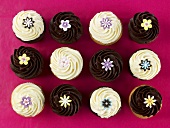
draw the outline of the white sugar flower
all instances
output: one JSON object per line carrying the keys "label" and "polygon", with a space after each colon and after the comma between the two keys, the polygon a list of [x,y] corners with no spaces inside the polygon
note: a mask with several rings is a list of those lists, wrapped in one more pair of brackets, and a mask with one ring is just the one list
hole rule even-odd
{"label": "white sugar flower", "polygon": [[61,25],[60,23],[59,28],[64,29],[62,30],[67,31],[68,28],[71,28],[71,25],[69,24],[69,20],[61,20]]}
{"label": "white sugar flower", "polygon": [[68,106],[70,106],[70,102],[72,102],[72,100],[68,99],[71,97],[69,96],[64,95],[64,97],[60,97],[61,100],[58,102],[62,104],[60,105],[63,106],[66,108]]}

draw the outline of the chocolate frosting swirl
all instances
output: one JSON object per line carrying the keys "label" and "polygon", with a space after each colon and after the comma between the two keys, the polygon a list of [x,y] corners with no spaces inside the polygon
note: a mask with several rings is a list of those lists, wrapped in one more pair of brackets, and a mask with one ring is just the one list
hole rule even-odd
{"label": "chocolate frosting swirl", "polygon": [[[89,66],[91,74],[98,80],[100,81],[107,82],[111,81],[118,77],[121,71],[122,71],[123,65],[122,59],[120,55],[116,52],[110,49],[103,49],[105,50],[101,50],[98,52],[91,58]],[[103,59],[107,60],[109,58],[112,62],[113,60],[113,67],[111,67],[111,70],[107,70],[107,71],[101,67],[104,65],[100,64],[105,60]]]}
{"label": "chocolate frosting swirl", "polygon": [[[157,18],[152,14],[151,14],[148,12],[144,12],[140,13],[136,13],[132,19],[131,17],[128,28],[129,30],[129,34],[132,40],[136,41],[135,42],[143,44],[148,43],[152,41],[158,36],[159,32],[159,26]],[[150,28],[146,31],[142,26],[141,28],[141,23],[143,23],[143,19],[151,20],[152,28]]]}
{"label": "chocolate frosting swirl", "polygon": [[[82,25],[79,18],[76,16],[71,12],[61,12],[57,14],[52,18],[52,19],[50,23],[50,25],[49,29],[52,36],[55,40],[61,43],[66,43],[64,44],[72,43],[78,40],[81,36],[83,32]],[[63,21],[69,20],[69,25],[70,23],[71,27],[70,29],[69,27],[67,31],[63,31],[63,29],[59,28],[60,24],[61,24],[61,20],[65,20]]]}
{"label": "chocolate frosting swirl", "polygon": [[[21,46],[22,47],[18,47],[20,48],[14,50],[14,54],[12,55],[11,56],[11,62],[10,66],[13,71],[14,71],[17,76],[23,79],[30,79],[35,77],[39,75],[42,71],[44,63],[43,59],[40,53],[35,49],[34,48]],[[22,64],[22,65],[19,63],[20,59],[19,61],[18,57],[24,55],[22,54],[26,54],[29,58],[30,56],[30,60],[29,60],[27,65]]]}
{"label": "chocolate frosting swirl", "polygon": [[[156,114],[161,108],[162,102],[162,98],[159,92],[154,88],[150,86],[144,85],[139,87],[133,92],[132,96],[131,94],[130,102],[130,106],[133,112],[137,113],[138,114],[146,117],[150,117],[156,115]],[[155,104],[157,105],[152,105],[151,109],[150,107],[146,107],[146,104],[144,104],[145,100],[143,99],[148,97],[148,95],[153,96],[156,101]]]}
{"label": "chocolate frosting swirl", "polygon": [[[50,99],[50,104],[52,108],[53,112],[54,112],[60,115],[65,116],[71,116],[78,112],[79,109],[81,105],[82,97],[81,93],[74,87],[70,85],[66,84],[62,84],[64,85],[61,85],[57,87],[51,92]],[[63,105],[62,107],[60,102],[59,104],[60,98],[61,97],[65,96],[63,95],[69,96],[72,101],[70,102],[70,106],[67,106],[66,109]]]}

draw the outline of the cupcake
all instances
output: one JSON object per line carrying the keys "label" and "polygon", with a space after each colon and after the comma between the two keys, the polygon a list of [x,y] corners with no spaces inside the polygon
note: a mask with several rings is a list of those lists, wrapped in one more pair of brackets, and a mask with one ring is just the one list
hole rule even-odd
{"label": "cupcake", "polygon": [[50,104],[53,111],[54,112],[59,115],[64,116],[71,116],[75,114],[79,111],[81,104],[82,100],[82,96],[80,92],[74,87],[68,84],[63,84],[55,88],[54,89],[51,93],[50,96]]}
{"label": "cupcake", "polygon": [[134,88],[130,94],[129,99],[129,105],[134,115],[135,115],[140,118],[145,119],[155,116],[160,110],[162,106],[162,98],[159,92],[154,88],[150,86],[146,85],[141,85],[141,86]]}
{"label": "cupcake", "polygon": [[18,38],[22,41],[26,43],[33,43],[37,42],[42,39],[43,36],[45,31],[45,24],[43,19],[42,16],[35,11],[31,10],[26,10],[28,11],[22,11],[17,14],[13,19],[12,27],[13,31],[17,38]]}
{"label": "cupcake", "polygon": [[156,76],[160,71],[161,67],[160,59],[159,59],[157,54],[152,51],[148,49],[142,49],[144,50],[139,50],[133,54],[129,60],[129,64],[130,70],[133,76],[139,78],[137,79],[146,80],[150,80]]}
{"label": "cupcake", "polygon": [[14,54],[12,55],[11,56],[11,62],[10,66],[14,73],[19,77],[23,79],[30,79],[36,77],[42,72],[44,63],[43,59],[40,53],[35,49],[34,48],[21,46],[22,47],[18,47],[20,48],[14,50]]}
{"label": "cupcake", "polygon": [[62,47],[57,49],[52,53],[50,60],[50,66],[51,70],[56,77],[60,79],[67,80],[71,80],[75,78],[81,73],[83,66],[83,59],[80,53],[79,52],[79,51],[66,47]]}
{"label": "cupcake", "polygon": [[110,49],[103,49],[105,50],[101,50],[94,55],[91,59],[89,65],[90,71],[94,78],[95,77],[97,80],[105,82],[109,82],[117,78],[122,70],[123,66],[123,64],[121,56],[116,52]]}
{"label": "cupcake", "polygon": [[152,14],[148,12],[139,12],[141,13],[136,13],[132,19],[131,17],[128,27],[129,34],[131,39],[138,43],[142,44],[146,44],[151,42],[155,40],[159,33],[159,26],[157,18]]}
{"label": "cupcake", "polygon": [[13,110],[18,114],[25,117],[33,117],[37,115],[43,110],[44,106],[45,99],[42,91],[41,88],[36,85],[32,83],[25,83],[18,85],[13,91],[11,97],[11,102]]}
{"label": "cupcake", "polygon": [[69,44],[75,42],[81,37],[83,32],[83,28],[79,18],[78,17],[73,14],[75,13],[69,12],[61,12],[57,14],[56,14],[51,20],[49,28],[51,35],[53,38],[55,40],[60,43],[67,44]]}
{"label": "cupcake", "polygon": [[93,41],[101,45],[110,45],[115,43],[119,40],[122,35],[122,25],[120,20],[116,15],[109,11],[106,11],[98,13],[91,19],[89,26],[89,29],[90,35]]}
{"label": "cupcake", "polygon": [[121,107],[121,100],[119,94],[111,88],[107,87],[102,87],[98,89],[93,92],[90,99],[90,107],[92,111],[100,117],[103,118],[109,118],[117,114],[119,111]]}

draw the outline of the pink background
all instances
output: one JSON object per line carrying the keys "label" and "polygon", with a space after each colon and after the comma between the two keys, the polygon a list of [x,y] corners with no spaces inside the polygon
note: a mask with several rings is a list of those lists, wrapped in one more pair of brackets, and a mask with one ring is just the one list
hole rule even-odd
{"label": "pink background", "polygon": [[[159,0],[155,1],[147,0],[120,0],[116,1],[112,0],[55,0],[33,0],[35,1],[27,0],[1,0],[0,9],[0,77],[0,128],[6,128],[12,127],[15,128],[47,128],[45,127],[54,128],[73,128],[71,127],[80,128],[88,128],[93,127],[103,128],[107,127],[122,128],[130,128],[134,127],[141,128],[151,128],[149,127],[158,128],[169,127],[170,101],[169,71],[170,59],[169,61],[170,54],[169,33],[170,23],[169,12],[170,2],[167,0]],[[18,115],[13,111],[10,102],[10,97],[12,92],[15,87],[24,82],[32,82],[42,87],[45,93],[46,98],[45,107],[41,114],[33,118],[25,118]],[[123,36],[116,44],[107,47],[98,45],[91,40],[88,31],[89,20],[98,12],[106,10],[111,11],[117,15],[121,20],[123,24]],[[160,112],[154,117],[150,119],[144,120],[138,118],[133,115],[128,105],[128,97],[131,90],[135,87],[142,84],[148,84],[158,89],[162,95],[163,99],[163,106]],[[84,67],[82,72],[79,77],[74,80],[68,81],[60,80],[51,73],[49,66],[49,59],[53,51],[58,48],[63,46],[67,46],[79,50],[83,56],[84,62]],[[110,48],[115,50],[120,53],[123,58],[124,64],[123,70],[119,78],[112,82],[108,83],[103,83],[98,81],[93,78],[89,71],[88,66],[91,56],[99,50],[105,48]],[[11,28],[13,17],[20,11],[30,9],[37,11],[44,17],[47,29],[43,40],[35,44],[25,44],[16,38]],[[14,49],[21,46],[30,46],[36,48],[43,55],[45,62],[45,69],[41,76],[30,80],[22,80],[15,75],[10,68],[10,55],[13,54]],[[80,18],[84,28],[84,34],[78,42],[68,45],[59,44],[52,39],[49,33],[49,23],[51,18],[60,11],[72,11]],[[64,83],[70,84],[78,88],[77,89],[83,94],[83,101],[81,109],[75,116],[69,117],[65,117],[59,116],[52,112],[49,103],[49,95],[53,88]],[[154,79],[147,81],[142,81],[132,77],[128,69],[128,60],[132,53],[140,48],[149,48],[158,54],[161,61],[162,67],[161,71]],[[160,26],[160,33],[157,39],[150,44],[142,45],[136,43],[129,38],[128,33],[128,23],[131,17],[136,13],[143,11],[148,11],[154,14],[158,18]],[[89,105],[89,96],[92,91],[101,86],[107,86],[111,87],[119,93],[122,99],[122,109],[117,115],[108,119],[101,119],[91,112]]]}

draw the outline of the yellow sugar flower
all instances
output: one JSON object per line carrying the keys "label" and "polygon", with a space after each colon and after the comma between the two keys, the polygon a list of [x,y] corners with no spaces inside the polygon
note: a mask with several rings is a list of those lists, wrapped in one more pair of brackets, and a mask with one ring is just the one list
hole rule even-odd
{"label": "yellow sugar flower", "polygon": [[155,101],[154,96],[150,97],[152,96],[148,95],[148,98],[144,98],[145,102],[144,100],[144,105],[145,103],[147,108],[148,107],[152,108],[152,105],[157,105],[155,104],[156,100]]}
{"label": "yellow sugar flower", "polygon": [[27,65],[29,60],[31,60],[29,59],[31,58],[26,56],[28,55],[24,54],[23,55],[18,57],[19,61],[20,59],[19,64],[22,65],[22,64]]}
{"label": "yellow sugar flower", "polygon": [[148,28],[152,28],[152,23],[151,25],[152,21],[149,19],[150,20],[144,19],[143,18],[143,23],[141,23],[141,27],[144,27],[144,31],[145,29],[147,32]]}
{"label": "yellow sugar flower", "polygon": [[68,103],[73,101],[69,99],[71,97],[69,96],[64,95],[64,97],[60,97],[61,100],[58,102],[62,104],[59,106],[64,106],[66,108],[68,106],[70,106],[70,103]]}

